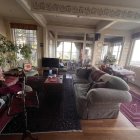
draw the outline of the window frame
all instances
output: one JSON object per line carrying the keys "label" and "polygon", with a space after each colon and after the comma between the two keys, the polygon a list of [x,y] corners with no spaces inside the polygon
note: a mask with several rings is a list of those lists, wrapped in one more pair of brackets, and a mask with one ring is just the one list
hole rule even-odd
{"label": "window frame", "polygon": [[[103,45],[101,55],[101,61],[103,61],[105,57],[108,53],[109,49],[109,45],[107,43]],[[106,50],[107,50],[105,55],[104,51],[105,52],[105,48],[107,45],[107,49]]]}
{"label": "window frame", "polygon": [[140,40],[140,37],[139,37],[132,39],[132,41],[131,46],[129,52],[129,57],[127,63],[127,65],[131,67],[140,68],[140,66],[138,66],[130,64],[131,62],[132,57],[135,43],[136,40]]}
{"label": "window frame", "polygon": [[[80,54],[78,52],[72,52],[72,47],[73,45],[72,44],[75,43],[75,42],[72,41],[60,41],[62,43],[62,60],[64,60],[64,61],[68,61],[68,60],[75,60],[75,59],[72,59],[72,54],[77,54],[77,55]],[[65,42],[71,43],[71,48],[70,48],[70,52],[64,52],[64,44],[65,44]],[[70,59],[64,59],[64,53],[70,53],[70,55],[69,55]],[[56,48],[56,57],[59,57],[57,56],[57,52],[60,52],[60,51],[57,51],[57,48]],[[58,46],[57,46],[58,47]]]}
{"label": "window frame", "polygon": [[[119,64],[122,54],[123,48],[123,43],[121,42],[115,42],[114,41],[112,50],[112,54],[113,56],[113,52],[114,46],[117,46],[114,44],[120,44],[121,45],[121,49],[119,52],[119,47],[117,52],[117,56],[118,58],[118,54],[119,54],[119,58],[117,60],[116,58],[116,63]],[[120,52],[120,54],[119,53]]]}
{"label": "window frame", "polygon": [[[36,61],[34,65],[36,66],[38,65],[38,55],[37,52],[38,52],[38,40],[37,40],[37,30],[32,30],[31,28],[30,30],[28,29],[11,28],[10,31],[12,36],[12,39],[15,44],[17,44],[17,40],[16,37],[17,37],[16,30],[25,30],[25,32],[28,30],[29,30],[29,32],[24,34],[26,34],[25,36],[28,37],[26,35],[29,34],[29,37],[34,39],[33,40],[35,40],[36,39],[36,48],[33,47],[35,45],[34,41],[30,41],[31,44],[31,49],[33,51],[36,50]],[[30,31],[36,31],[31,33]],[[31,37],[31,35],[30,34],[32,34],[33,36]],[[23,38],[23,35],[20,37]],[[34,37],[34,34],[36,37]],[[31,59],[31,62],[33,59]],[[25,43],[26,44],[26,42]],[[23,43],[24,44],[24,43]]]}

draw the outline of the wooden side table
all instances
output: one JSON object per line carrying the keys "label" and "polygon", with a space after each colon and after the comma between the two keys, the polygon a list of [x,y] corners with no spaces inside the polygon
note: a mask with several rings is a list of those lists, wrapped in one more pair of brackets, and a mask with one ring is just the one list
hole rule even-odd
{"label": "wooden side table", "polygon": [[57,93],[55,94],[60,93],[64,92],[63,91],[63,75],[59,75],[55,77],[50,78],[52,77],[48,77],[45,81],[44,84],[46,92],[49,94],[55,93],[53,94]]}

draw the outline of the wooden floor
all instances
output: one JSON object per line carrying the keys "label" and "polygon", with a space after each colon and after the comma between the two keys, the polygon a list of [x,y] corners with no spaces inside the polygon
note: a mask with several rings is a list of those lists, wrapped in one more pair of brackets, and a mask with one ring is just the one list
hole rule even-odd
{"label": "wooden floor", "polygon": [[[45,133],[41,133],[33,134],[33,136],[38,137],[39,140],[140,140],[140,129],[139,129],[135,127],[120,113],[118,118],[116,119],[97,120],[83,120],[81,121],[82,131],[80,132],[63,132]],[[21,139],[21,135],[9,135],[5,136],[0,136],[0,140],[19,140]]]}

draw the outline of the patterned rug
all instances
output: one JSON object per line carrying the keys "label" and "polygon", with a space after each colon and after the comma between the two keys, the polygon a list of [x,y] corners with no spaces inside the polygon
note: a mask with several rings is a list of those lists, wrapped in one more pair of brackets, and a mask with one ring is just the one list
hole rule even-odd
{"label": "patterned rug", "polygon": [[125,103],[121,104],[120,109],[121,112],[131,121],[133,125],[137,127],[138,126],[140,126],[140,95],[137,94],[132,91],[130,91],[130,92],[132,96],[132,101],[129,103]]}
{"label": "patterned rug", "polygon": [[[79,120],[76,109],[75,98],[74,92],[72,86],[72,79],[66,79],[64,76],[64,92],[62,93],[55,94],[55,96],[48,97],[46,94],[45,90],[42,85],[43,85],[45,78],[43,77],[34,78],[32,77],[27,81],[29,85],[31,85],[34,89],[38,91],[38,93],[40,104],[38,109],[36,108],[34,108],[28,109],[28,129],[32,132],[41,132],[64,131],[68,131],[72,130],[73,131],[77,130],[81,130],[80,122],[80,118]],[[23,129],[23,115],[21,114],[14,118],[7,126],[3,132],[4,133],[22,133]]]}

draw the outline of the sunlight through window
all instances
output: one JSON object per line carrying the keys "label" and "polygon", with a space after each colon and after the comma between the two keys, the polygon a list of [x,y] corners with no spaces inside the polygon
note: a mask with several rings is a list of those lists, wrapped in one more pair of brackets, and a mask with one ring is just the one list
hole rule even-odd
{"label": "sunlight through window", "polygon": [[139,57],[140,49],[140,40],[135,40],[135,41],[132,54],[131,58],[130,65],[137,66],[139,66],[140,68],[140,55]]}

